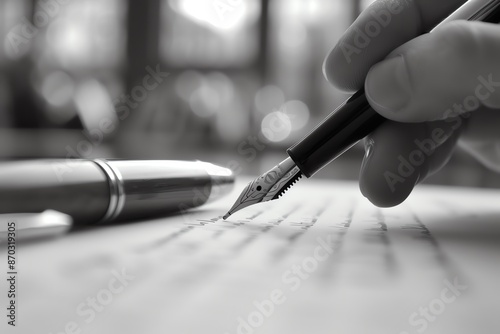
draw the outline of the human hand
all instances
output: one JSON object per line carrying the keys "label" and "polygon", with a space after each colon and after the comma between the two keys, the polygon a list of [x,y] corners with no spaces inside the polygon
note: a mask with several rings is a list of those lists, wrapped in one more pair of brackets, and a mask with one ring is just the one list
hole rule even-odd
{"label": "human hand", "polygon": [[360,189],[364,196],[377,206],[386,207],[398,205],[409,196],[415,185],[442,168],[448,161],[457,143],[481,162],[492,169],[500,171],[500,64],[500,26],[488,23],[460,21],[444,25],[432,33],[421,36],[463,4],[465,0],[436,1],[432,0],[378,0],[362,13],[325,60],[324,68],[325,76],[337,88],[350,92],[365,88],[366,95],[372,107],[388,120],[368,137],[365,142],[366,154],[361,168]]}

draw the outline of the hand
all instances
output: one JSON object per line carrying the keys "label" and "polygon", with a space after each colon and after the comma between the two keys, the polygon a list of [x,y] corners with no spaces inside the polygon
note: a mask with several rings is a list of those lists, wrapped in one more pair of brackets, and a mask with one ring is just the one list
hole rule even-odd
{"label": "hand", "polygon": [[432,28],[465,2],[464,0],[396,0],[379,0],[362,13],[325,60],[324,71],[327,79],[338,88],[350,92],[358,90],[364,86],[368,100],[374,109],[389,120],[368,137],[365,142],[366,154],[361,168],[360,188],[364,196],[377,206],[386,207],[398,205],[408,197],[415,185],[440,169],[447,163],[457,143],[488,167],[500,172],[500,82],[500,26],[481,22],[458,21],[444,25],[432,33],[417,37]]}

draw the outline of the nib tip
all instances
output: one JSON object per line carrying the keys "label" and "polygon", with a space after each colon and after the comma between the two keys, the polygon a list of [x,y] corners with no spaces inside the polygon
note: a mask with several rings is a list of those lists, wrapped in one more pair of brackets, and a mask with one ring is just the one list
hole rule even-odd
{"label": "nib tip", "polygon": [[231,214],[229,211],[227,214],[223,216],[224,221],[225,220],[231,216]]}

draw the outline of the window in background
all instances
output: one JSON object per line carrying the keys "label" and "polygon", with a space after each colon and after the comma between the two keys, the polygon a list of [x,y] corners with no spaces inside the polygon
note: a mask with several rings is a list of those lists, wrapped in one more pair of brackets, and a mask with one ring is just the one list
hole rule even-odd
{"label": "window in background", "polygon": [[[116,120],[113,102],[123,91],[123,77],[122,72],[124,68],[126,35],[125,24],[127,2],[122,0],[80,0],[76,1],[14,0],[0,0],[0,36],[2,40],[0,56],[0,106],[1,110],[0,125],[12,128],[12,140],[25,150],[13,148],[6,151],[4,146],[0,152],[1,157],[13,152],[22,156],[41,156],[66,155],[65,147],[75,138],[87,136],[106,119]],[[12,43],[13,36],[22,43],[17,50]],[[59,138],[55,146],[46,143],[54,138]],[[32,145],[23,145],[23,141],[32,142]],[[30,140],[31,135],[40,140]],[[87,132],[82,134],[82,126]],[[77,131],[65,131],[72,128]]]}
{"label": "window in background", "polygon": [[[173,81],[173,87],[164,87],[157,107],[146,112],[147,123],[158,132],[174,131],[175,120],[181,120],[183,131],[190,140],[196,137],[203,142],[221,142],[230,146],[236,145],[248,137],[257,138],[269,148],[281,148],[300,138],[333,107],[343,101],[345,95],[337,92],[324,81],[321,67],[324,57],[353,19],[354,8],[351,0],[218,0],[214,1],[198,0],[163,0],[160,39],[160,54],[165,66],[172,74],[167,86]],[[267,36],[267,50],[262,50],[262,36]],[[262,12],[267,3],[269,17],[263,19]]]}
{"label": "window in background", "polygon": [[[94,70],[100,68],[110,69],[121,65],[124,59],[125,51],[125,40],[124,25],[126,10],[126,2],[119,0],[108,0],[104,1],[94,0],[80,0],[61,4],[57,10],[57,14],[47,26],[46,37],[41,48],[41,56],[50,64],[55,67],[62,67],[72,69],[79,69]],[[37,6],[36,11],[44,11],[43,7]]]}
{"label": "window in background", "polygon": [[160,44],[161,56],[171,67],[227,68],[247,65],[254,61],[258,51],[258,28],[257,24],[261,9],[259,0],[217,0],[213,1],[201,0],[163,0],[161,33]]}
{"label": "window in background", "polygon": [[162,69],[170,73],[169,78],[156,90],[152,92],[140,115],[134,117],[135,130],[164,138],[163,149],[181,150],[179,143],[192,150],[199,150],[205,147],[212,147],[230,146],[242,140],[250,131],[249,120],[253,95],[260,83],[259,63],[261,0],[162,0],[159,42],[159,50]]}
{"label": "window in background", "polygon": [[[50,123],[57,125],[63,125],[77,117],[85,129],[89,131],[95,128],[102,119],[115,119],[112,100],[123,90],[122,75],[121,71],[125,58],[125,47],[126,37],[125,28],[126,2],[119,0],[79,0],[60,4],[56,2],[54,7],[48,8],[40,3],[35,7],[34,22],[45,13],[50,18],[38,34],[33,58],[35,63],[35,89],[46,103],[44,114]],[[52,10],[52,16],[48,11]]]}

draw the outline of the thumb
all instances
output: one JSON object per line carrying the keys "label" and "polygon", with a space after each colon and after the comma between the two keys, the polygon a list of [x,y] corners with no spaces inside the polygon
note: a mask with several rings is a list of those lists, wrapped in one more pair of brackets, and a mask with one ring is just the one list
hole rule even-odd
{"label": "thumb", "polygon": [[500,108],[500,67],[498,63],[500,58],[500,27],[494,24],[478,22],[456,21],[443,26],[434,32],[417,38],[405,44],[391,53],[387,59],[373,66],[368,75],[365,84],[366,95],[372,107],[386,118],[400,122],[420,122],[441,120],[476,110],[481,106],[492,108]]}

